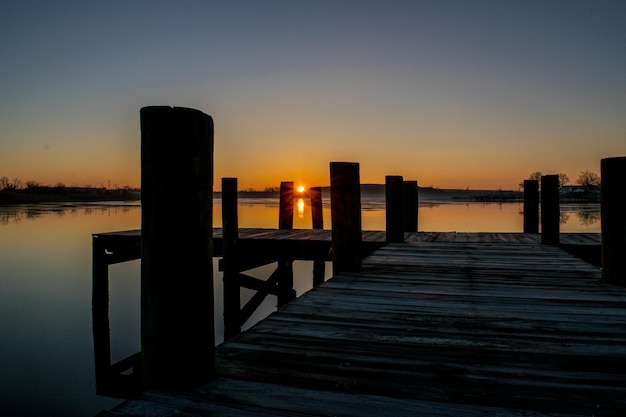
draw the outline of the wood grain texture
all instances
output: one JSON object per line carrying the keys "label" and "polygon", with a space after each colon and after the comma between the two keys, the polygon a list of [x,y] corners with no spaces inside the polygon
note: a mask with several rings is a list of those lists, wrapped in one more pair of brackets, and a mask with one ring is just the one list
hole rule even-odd
{"label": "wood grain texture", "polygon": [[[626,403],[626,288],[600,283],[600,269],[553,246],[542,245],[522,234],[423,234],[435,241],[410,241],[386,245],[365,258],[361,273],[342,273],[290,303],[249,330],[216,348],[218,379],[185,395],[146,393],[105,415],[244,415],[333,415],[538,416],[589,415],[622,416]],[[484,239],[491,236],[495,241],[485,244]],[[467,242],[453,242],[457,235]]]}

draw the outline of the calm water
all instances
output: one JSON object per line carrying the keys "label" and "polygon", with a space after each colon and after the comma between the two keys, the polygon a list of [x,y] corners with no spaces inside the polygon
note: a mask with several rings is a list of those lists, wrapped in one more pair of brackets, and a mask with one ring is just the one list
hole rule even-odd
{"label": "calm water", "polygon": [[[96,233],[140,228],[140,207],[138,202],[125,203],[67,204],[44,204],[13,207],[0,207],[0,416],[88,416],[117,405],[119,400],[95,395],[91,324],[91,234]],[[419,208],[419,229],[425,231],[522,231],[522,204],[439,204],[429,203]],[[140,350],[139,330],[139,260],[110,266],[112,360],[118,360]],[[241,227],[277,227],[278,201],[267,199],[241,199],[239,217]],[[562,206],[562,232],[600,232],[599,205]],[[385,230],[384,201],[363,199],[363,229]],[[294,267],[298,296],[311,287],[311,265],[307,262],[295,262]],[[294,228],[310,228],[311,217],[308,205],[303,202],[294,211]],[[221,341],[221,273],[215,271],[216,330]],[[276,300],[269,298],[263,308],[253,319],[258,319],[272,310]],[[221,226],[221,201],[215,200],[214,226]],[[267,277],[272,267],[263,267],[252,272],[260,277]],[[330,228],[330,209],[324,208],[325,227]]]}

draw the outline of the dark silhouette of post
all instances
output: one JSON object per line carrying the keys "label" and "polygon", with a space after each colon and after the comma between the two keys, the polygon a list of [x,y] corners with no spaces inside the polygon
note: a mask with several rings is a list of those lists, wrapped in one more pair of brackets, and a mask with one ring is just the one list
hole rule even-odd
{"label": "dark silhouette of post", "polygon": [[[321,187],[310,187],[309,192],[311,202],[312,224],[312,229],[323,229],[323,208]],[[321,258],[317,258],[313,260],[313,287],[317,286],[324,282],[325,268],[325,259]]]}
{"label": "dark silhouette of post", "polygon": [[110,369],[111,361],[110,336],[109,303],[108,264],[105,258],[105,249],[101,244],[99,239],[93,236],[92,241],[93,252],[92,255],[92,316],[93,326],[96,387],[97,393],[102,393],[110,384],[112,378]]}
{"label": "dark silhouette of post", "polygon": [[223,284],[224,306],[224,339],[227,340],[241,332],[240,319],[240,312],[241,308],[240,299],[240,291],[238,257],[237,251],[238,231],[238,191],[237,178],[222,178],[222,218],[223,240]]}
{"label": "dark silhouette of post", "polygon": [[602,250],[602,281],[613,284],[626,285],[626,157],[615,157],[601,160],[601,228]]}
{"label": "dark silhouette of post", "polygon": [[312,187],[309,189],[309,193],[311,201],[312,223],[312,229],[323,229],[323,213],[322,194],[321,187]]}
{"label": "dark silhouette of post", "polygon": [[560,221],[559,188],[559,175],[546,175],[541,177],[541,242],[544,244],[555,245],[559,245]]}
{"label": "dark silhouette of post", "polygon": [[[293,287],[293,259],[279,255],[277,268],[279,272],[277,304],[279,308],[283,306],[296,297]],[[280,187],[279,212],[279,229],[293,229],[294,182],[281,182]]]}
{"label": "dark silhouette of post", "polygon": [[279,214],[279,229],[293,229],[293,215],[294,193],[294,182],[281,182],[280,187]]}
{"label": "dark silhouette of post", "polygon": [[403,218],[403,176],[386,176],[385,188],[386,192],[386,242],[400,242],[404,241]]}
{"label": "dark silhouette of post", "polygon": [[213,124],[211,117],[197,110],[177,107],[154,106],[141,108],[141,201],[142,205],[141,232],[141,312],[142,378],[145,389],[180,389],[195,386],[215,376],[214,341],[214,319],[212,249]]}
{"label": "dark silhouette of post", "polygon": [[406,232],[418,232],[418,182],[409,180],[403,182],[403,230]]}
{"label": "dark silhouette of post", "polygon": [[358,163],[344,162],[330,162],[331,202],[332,246],[333,275],[343,272],[357,272],[361,270],[362,255],[361,250],[362,229],[361,220],[360,177]]}
{"label": "dark silhouette of post", "polygon": [[538,180],[524,180],[524,206],[523,229],[524,233],[538,233],[539,215],[539,184]]}

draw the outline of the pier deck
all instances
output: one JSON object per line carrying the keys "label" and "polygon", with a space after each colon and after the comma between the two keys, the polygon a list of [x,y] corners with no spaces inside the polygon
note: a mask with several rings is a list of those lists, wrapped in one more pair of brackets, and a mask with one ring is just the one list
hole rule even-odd
{"label": "pier deck", "polygon": [[[626,288],[600,284],[600,269],[556,247],[538,244],[538,235],[508,234],[416,234],[403,243],[392,243],[378,249],[364,260],[362,272],[339,275],[290,303],[249,330],[217,347],[218,379],[193,391],[178,393],[145,392],[100,416],[258,416],[281,415],[316,416],[408,415],[457,416],[624,415],[626,399]],[[597,237],[572,235],[574,240],[586,244]]]}

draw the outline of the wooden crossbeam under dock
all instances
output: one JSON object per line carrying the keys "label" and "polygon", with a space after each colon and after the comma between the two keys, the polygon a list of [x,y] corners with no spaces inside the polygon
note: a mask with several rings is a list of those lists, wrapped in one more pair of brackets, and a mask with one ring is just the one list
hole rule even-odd
{"label": "wooden crossbeam under dock", "polygon": [[249,330],[216,347],[218,379],[190,392],[145,392],[100,416],[235,416],[297,415],[302,416],[424,415],[449,416],[595,415],[622,416],[626,406],[626,288],[601,284],[599,268],[579,259],[557,247],[538,244],[533,235],[509,234],[441,234],[428,241],[415,240],[385,245],[364,260],[362,272],[341,274],[296,299]]}

